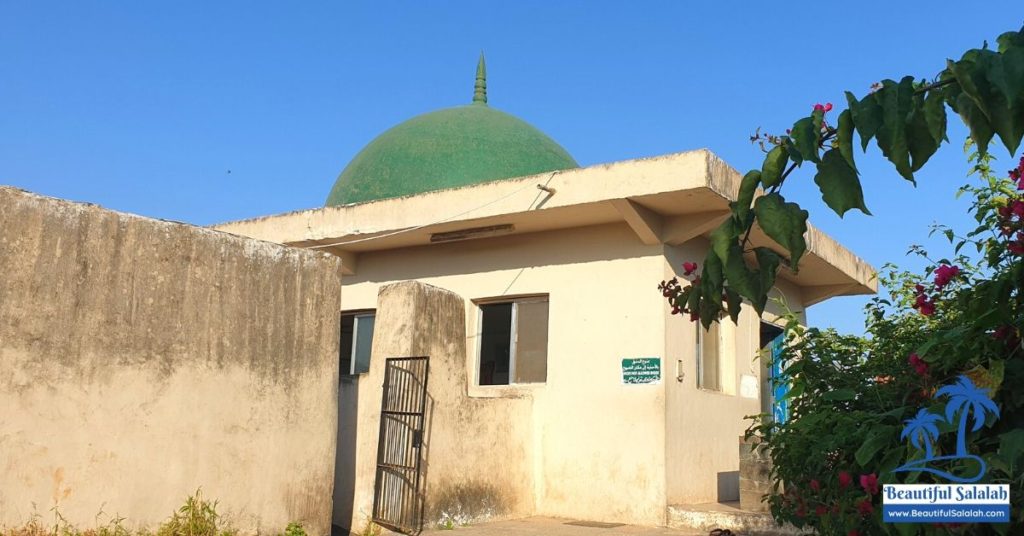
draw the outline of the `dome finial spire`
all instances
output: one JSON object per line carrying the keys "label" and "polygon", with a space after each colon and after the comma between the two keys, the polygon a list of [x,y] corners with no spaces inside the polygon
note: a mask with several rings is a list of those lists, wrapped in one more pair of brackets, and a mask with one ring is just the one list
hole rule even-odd
{"label": "dome finial spire", "polygon": [[486,83],[486,71],[484,55],[483,51],[481,51],[477,68],[473,101],[474,104],[487,104]]}

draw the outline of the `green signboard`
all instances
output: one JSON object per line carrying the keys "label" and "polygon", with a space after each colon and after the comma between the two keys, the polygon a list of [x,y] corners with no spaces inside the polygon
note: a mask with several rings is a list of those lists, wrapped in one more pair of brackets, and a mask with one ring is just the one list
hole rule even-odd
{"label": "green signboard", "polygon": [[661,378],[661,359],[657,357],[647,357],[643,358],[622,358],[622,382],[627,385],[638,384],[651,384],[658,383]]}

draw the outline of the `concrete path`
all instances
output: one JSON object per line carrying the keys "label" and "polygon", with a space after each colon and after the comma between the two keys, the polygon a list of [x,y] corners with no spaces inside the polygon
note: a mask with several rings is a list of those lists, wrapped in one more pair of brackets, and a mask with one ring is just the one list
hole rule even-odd
{"label": "concrete path", "polygon": [[707,532],[701,532],[663,528],[642,527],[626,525],[603,527],[571,525],[566,523],[577,523],[576,520],[541,517],[533,517],[528,519],[501,521],[460,527],[450,530],[426,530],[421,534],[425,536],[618,536],[706,536]]}

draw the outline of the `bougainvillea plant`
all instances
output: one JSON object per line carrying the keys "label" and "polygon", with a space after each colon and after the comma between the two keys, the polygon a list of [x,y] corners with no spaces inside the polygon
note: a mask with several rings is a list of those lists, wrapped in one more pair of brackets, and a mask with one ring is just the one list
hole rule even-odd
{"label": "bougainvillea plant", "polygon": [[[1024,29],[999,35],[996,50],[985,48],[968,50],[958,61],[948,60],[946,67],[931,80],[907,76],[897,81],[887,79],[873,85],[871,92],[858,99],[853,93],[846,92],[848,108],[839,112],[834,122],[828,119],[833,110],[832,104],[815,105],[808,116],[800,119],[782,136],[755,136],[766,152],[760,169],[751,170],[743,177],[736,200],[730,204],[731,214],[711,235],[711,247],[700,268],[699,278],[684,286],[678,280],[664,281],[660,288],[675,313],[688,314],[708,326],[727,312],[736,322],[743,299],[762,314],[779,269],[798,271],[800,260],[806,250],[807,211],[783,197],[781,190],[794,171],[807,165],[815,168],[814,179],[825,203],[841,217],[852,208],[870,214],[865,204],[855,157],[855,134],[863,151],[873,140],[903,178],[914,183],[914,176],[946,140],[947,108],[957,113],[968,129],[979,154],[987,154],[991,140],[996,136],[1012,155],[1024,135]],[[756,225],[782,248],[750,247],[750,235]]]}
{"label": "bougainvillea plant", "polygon": [[[815,166],[814,179],[826,204],[841,216],[853,208],[867,213],[854,156],[855,133],[863,150],[873,140],[902,177],[910,181],[946,139],[947,108],[957,113],[970,131],[969,145],[978,180],[959,191],[974,197],[970,210],[979,225],[965,234],[945,227],[935,228],[950,240],[953,255],[932,261],[924,276],[889,269],[881,280],[892,296],[875,298],[867,308],[868,338],[801,327],[795,314],[788,317],[786,348],[781,355],[786,373],[776,381],[788,383],[789,420],[783,425],[760,415],[749,430],[770,450],[775,491],[766,498],[777,521],[788,522],[827,535],[863,536],[877,534],[1024,534],[1024,162],[1014,155],[1024,135],[1024,34],[1023,30],[1000,35],[997,49],[971,49],[929,81],[910,77],[879,82],[861,99],[847,92],[847,107],[831,122],[832,105],[817,105],[782,136],[754,136],[766,153],[761,169],[746,173],[728,219],[711,234],[711,249],[702,263],[686,263],[683,280],[664,281],[659,287],[675,314],[685,314],[707,326],[727,313],[736,321],[743,300],[762,313],[779,269],[797,270],[805,249],[807,211],[781,196],[782,185],[802,166]],[[882,484],[945,482],[929,471],[897,470],[918,467],[923,459],[957,459],[942,470],[950,474],[975,474],[984,463],[982,482],[1011,485],[1011,524],[882,524],[880,491]],[[1015,160],[1006,174],[992,171],[989,147],[997,137]],[[750,233],[757,226],[781,248],[749,247]],[[953,403],[964,391],[978,395],[970,405]],[[928,257],[921,248],[910,251]]]}
{"label": "bougainvillea plant", "polygon": [[[1024,257],[1015,247],[1024,225],[1024,186],[1017,177],[1024,169],[1024,159],[1006,176],[996,177],[989,168],[990,157],[974,153],[980,182],[960,189],[975,196],[971,210],[980,225],[962,236],[952,229],[936,227],[951,242],[952,256],[933,260],[918,246],[910,251],[929,259],[930,265],[924,276],[889,268],[882,279],[892,298],[875,297],[867,308],[867,338],[801,327],[795,314],[788,315],[788,343],[780,358],[785,372],[777,381],[789,383],[790,418],[784,425],[760,415],[748,431],[770,450],[775,493],[767,497],[774,518],[826,535],[923,534],[1024,534],[1024,351],[1021,328],[1024,323]],[[947,483],[947,475],[980,475],[980,483],[1010,484],[1011,524],[885,524],[881,518],[881,485],[891,483]],[[981,391],[973,406],[958,405],[964,388]],[[927,471],[928,460],[951,460],[938,471]]]}

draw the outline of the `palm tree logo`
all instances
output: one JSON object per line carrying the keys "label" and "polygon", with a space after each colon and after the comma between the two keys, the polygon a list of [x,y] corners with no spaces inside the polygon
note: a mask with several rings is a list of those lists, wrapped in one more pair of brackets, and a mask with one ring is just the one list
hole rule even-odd
{"label": "palm tree logo", "polygon": [[[924,458],[909,462],[893,470],[893,472],[905,472],[916,471],[929,472],[957,483],[970,483],[980,480],[987,468],[983,459],[967,452],[966,443],[967,427],[969,416],[973,415],[972,432],[980,429],[989,414],[999,417],[999,408],[989,397],[990,390],[977,387],[967,376],[961,375],[954,384],[945,386],[937,390],[935,398],[947,396],[948,400],[945,407],[945,418],[921,408],[914,418],[905,421],[906,426],[901,434],[901,440],[909,438],[911,445],[920,450],[923,443],[925,454]],[[939,435],[937,423],[943,420],[953,425],[959,413],[958,432],[955,454],[935,457],[932,445]],[[929,466],[934,462],[944,462],[954,460],[975,460],[979,466],[978,474],[969,477],[959,476],[938,468]]]}
{"label": "palm tree logo", "polygon": [[939,431],[936,423],[941,421],[942,417],[922,408],[914,418],[905,421],[906,425],[900,437],[901,440],[910,437],[911,444],[916,448],[921,449],[924,443],[925,459],[931,459],[933,455],[932,451],[933,449],[932,443],[938,439]]}

